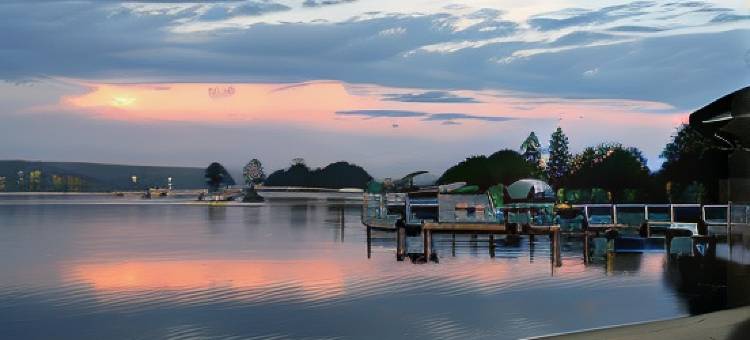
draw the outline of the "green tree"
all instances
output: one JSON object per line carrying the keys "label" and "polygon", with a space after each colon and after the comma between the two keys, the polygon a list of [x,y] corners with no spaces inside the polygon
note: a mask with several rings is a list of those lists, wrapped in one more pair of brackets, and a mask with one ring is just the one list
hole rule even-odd
{"label": "green tree", "polygon": [[217,191],[221,185],[234,185],[235,182],[231,176],[224,167],[224,166],[217,162],[213,162],[206,168],[204,177],[208,186],[211,191]]}
{"label": "green tree", "polygon": [[445,184],[455,182],[466,182],[470,185],[477,185],[483,191],[494,185],[502,183],[508,185],[520,179],[532,177],[536,174],[536,166],[526,161],[524,157],[518,153],[512,150],[501,150],[489,156],[472,156],[446,170],[437,181],[438,184]]}
{"label": "green tree", "polygon": [[572,157],[569,151],[569,142],[567,137],[559,126],[556,131],[552,135],[550,141],[550,157],[547,163],[547,177],[550,183],[553,187],[557,188],[561,186],[563,180],[570,170],[571,158]]}
{"label": "green tree", "polygon": [[537,137],[533,131],[528,136],[521,145],[520,150],[522,154],[526,161],[537,166],[540,164],[542,147]]}
{"label": "green tree", "polygon": [[720,187],[719,183],[720,179],[727,178],[729,170],[727,161],[729,152],[716,147],[711,139],[704,137],[693,128],[686,124],[679,127],[672,141],[666,145],[660,156],[665,160],[658,174],[662,188],[669,188],[669,199],[674,202],[685,203],[708,202],[719,202]]}
{"label": "green tree", "polygon": [[294,186],[309,187],[332,188],[360,188],[364,189],[372,178],[362,167],[345,162],[338,162],[332,163],[325,167],[312,170],[302,162],[293,162],[292,166],[285,170],[278,170],[269,175],[265,182],[266,185],[273,186]]}
{"label": "green tree", "polygon": [[243,171],[243,175],[245,183],[248,187],[253,187],[254,185],[262,183],[266,178],[264,170],[262,164],[259,160],[254,158],[249,163],[244,166]]}
{"label": "green tree", "polygon": [[648,190],[650,183],[650,174],[646,164],[646,160],[637,148],[624,148],[619,144],[602,144],[598,146],[586,148],[583,152],[574,158],[570,175],[568,179],[570,187],[578,189],[587,189],[600,188],[606,190],[609,194],[610,202],[617,203],[623,199],[628,189],[634,189],[644,195]]}

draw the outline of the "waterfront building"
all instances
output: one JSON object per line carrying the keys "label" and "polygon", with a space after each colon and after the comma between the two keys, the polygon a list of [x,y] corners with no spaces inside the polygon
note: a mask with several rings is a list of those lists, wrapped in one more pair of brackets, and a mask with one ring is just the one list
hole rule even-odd
{"label": "waterfront building", "polygon": [[720,179],[722,191],[721,196],[724,201],[750,201],[750,132],[750,87],[746,87],[722,97],[700,109],[690,114],[690,125],[705,136],[713,138],[720,147],[730,151],[727,161],[729,173],[727,179]]}

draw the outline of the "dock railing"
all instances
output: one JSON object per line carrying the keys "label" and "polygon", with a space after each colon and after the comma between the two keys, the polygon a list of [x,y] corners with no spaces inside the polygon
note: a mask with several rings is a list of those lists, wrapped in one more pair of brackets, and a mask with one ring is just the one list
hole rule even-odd
{"label": "dock railing", "polygon": [[646,226],[647,236],[652,236],[652,231],[659,235],[670,229],[688,229],[697,234],[699,222],[703,222],[706,226],[715,228],[728,226],[729,206],[725,205],[679,204],[583,204],[572,206],[582,210],[585,219],[590,227],[597,228],[607,228],[611,227],[620,228]]}

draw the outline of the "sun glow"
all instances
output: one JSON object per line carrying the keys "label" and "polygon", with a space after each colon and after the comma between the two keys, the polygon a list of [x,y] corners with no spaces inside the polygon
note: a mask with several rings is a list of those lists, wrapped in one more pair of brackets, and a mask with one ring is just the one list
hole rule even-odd
{"label": "sun glow", "polygon": [[132,97],[122,96],[117,96],[112,99],[111,102],[112,105],[118,107],[125,107],[130,106],[134,103],[135,103],[136,99]]}

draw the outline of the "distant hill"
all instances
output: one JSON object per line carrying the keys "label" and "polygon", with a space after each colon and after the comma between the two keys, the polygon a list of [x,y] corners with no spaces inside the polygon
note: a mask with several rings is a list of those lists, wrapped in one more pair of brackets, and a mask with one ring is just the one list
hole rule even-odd
{"label": "distant hill", "polygon": [[287,169],[275,171],[270,175],[263,184],[267,186],[291,186],[310,187],[338,189],[343,188],[365,188],[367,184],[372,178],[362,167],[345,162],[334,162],[325,167],[312,170],[303,163],[296,164]]}
{"label": "distant hill", "polygon": [[[0,191],[78,191],[97,192],[135,190],[144,190],[149,187],[167,187],[167,177],[171,177],[174,189],[197,189],[205,187],[204,174],[204,168],[185,167],[141,166],[92,163],[70,162],[49,162],[14,160],[0,160],[0,177],[5,177],[4,189],[0,178]],[[23,187],[19,188],[19,171],[24,171]],[[131,176],[137,176],[137,184],[132,183]]]}

